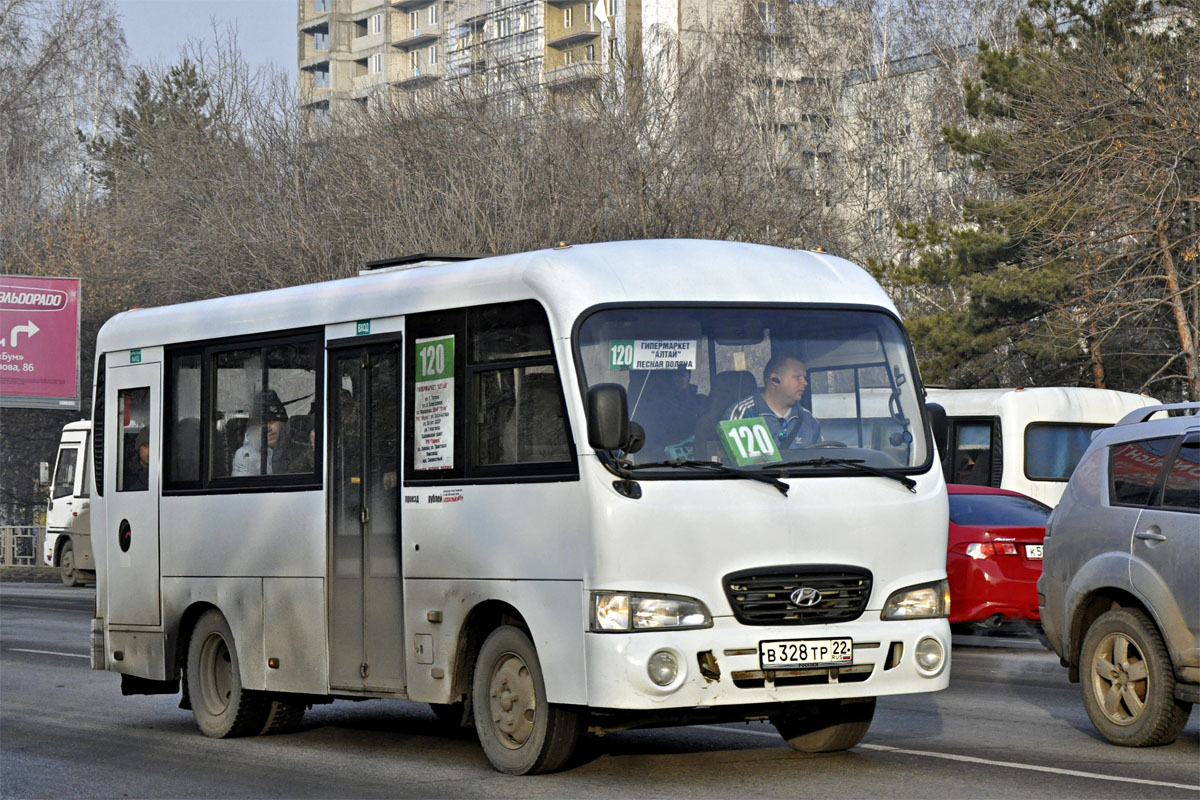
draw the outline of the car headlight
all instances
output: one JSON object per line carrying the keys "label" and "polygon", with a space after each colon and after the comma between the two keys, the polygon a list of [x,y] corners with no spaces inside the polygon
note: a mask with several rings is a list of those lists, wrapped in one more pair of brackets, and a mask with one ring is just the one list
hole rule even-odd
{"label": "car headlight", "polygon": [[592,601],[591,630],[598,632],[621,632],[675,628],[703,628],[712,626],[711,616],[704,604],[698,600],[688,597],[596,591],[591,594]]}
{"label": "car headlight", "polygon": [[936,582],[905,588],[893,593],[888,599],[881,614],[882,620],[937,618],[949,616],[950,607],[949,581],[944,579]]}

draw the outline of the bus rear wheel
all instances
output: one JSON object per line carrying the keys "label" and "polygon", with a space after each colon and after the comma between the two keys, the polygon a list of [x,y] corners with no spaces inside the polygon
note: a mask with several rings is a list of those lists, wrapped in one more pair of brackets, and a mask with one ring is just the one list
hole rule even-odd
{"label": "bus rear wheel", "polygon": [[832,752],[848,749],[858,744],[866,734],[872,721],[876,703],[876,697],[813,701],[797,704],[786,712],[771,719],[777,730],[793,749],[803,752],[813,753]]}
{"label": "bus rear wheel", "polygon": [[534,645],[523,631],[513,626],[502,626],[493,631],[483,643],[476,662],[472,691],[473,715],[478,737],[488,759],[498,771],[515,775],[547,773],[560,769],[571,757],[582,729],[583,717],[576,709],[547,703],[542,670]]}
{"label": "bus rear wheel", "polygon": [[212,609],[202,614],[193,629],[188,649],[186,677],[191,706],[199,728],[206,735],[216,739],[291,731],[298,725],[305,711],[305,705],[280,700],[268,693],[248,690],[242,686],[237,650],[228,622],[219,611]]}

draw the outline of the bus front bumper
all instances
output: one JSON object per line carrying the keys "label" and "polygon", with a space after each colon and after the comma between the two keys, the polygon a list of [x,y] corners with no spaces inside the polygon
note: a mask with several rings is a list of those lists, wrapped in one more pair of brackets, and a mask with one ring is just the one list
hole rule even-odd
{"label": "bus front bumper", "polygon": [[[633,710],[702,708],[930,692],[948,687],[950,667],[950,631],[946,619],[865,622],[861,620],[841,625],[777,626],[744,626],[731,617],[718,617],[710,629],[646,631],[631,633],[590,633],[586,635],[588,707]],[[801,669],[764,669],[760,657],[760,642],[829,640],[851,638],[853,643],[850,663]]]}

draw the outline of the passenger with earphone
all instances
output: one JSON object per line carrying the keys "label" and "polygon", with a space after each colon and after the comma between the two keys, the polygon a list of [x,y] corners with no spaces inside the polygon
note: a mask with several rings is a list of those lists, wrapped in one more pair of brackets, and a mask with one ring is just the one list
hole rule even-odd
{"label": "passenger with earphone", "polygon": [[807,372],[804,363],[794,356],[776,355],[769,360],[763,371],[764,389],[761,394],[756,393],[735,403],[727,410],[724,418],[731,420],[760,417],[766,422],[779,450],[806,447],[821,440],[820,424],[810,412],[800,405],[807,386]]}

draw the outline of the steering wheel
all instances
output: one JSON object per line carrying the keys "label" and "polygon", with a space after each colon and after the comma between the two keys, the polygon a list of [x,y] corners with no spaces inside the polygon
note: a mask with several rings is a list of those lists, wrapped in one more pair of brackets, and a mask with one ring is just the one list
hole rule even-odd
{"label": "steering wheel", "polygon": [[830,448],[847,447],[846,443],[834,440],[824,440],[818,442],[802,445],[800,449],[821,449]]}

